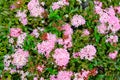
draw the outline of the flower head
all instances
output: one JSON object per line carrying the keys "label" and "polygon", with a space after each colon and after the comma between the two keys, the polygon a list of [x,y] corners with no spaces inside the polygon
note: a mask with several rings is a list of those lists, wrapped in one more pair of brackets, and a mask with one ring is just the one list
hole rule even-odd
{"label": "flower head", "polygon": [[69,5],[69,2],[65,0],[59,0],[58,2],[54,2],[52,5],[52,9],[55,10],[56,10],[66,5]]}
{"label": "flower head", "polygon": [[82,36],[83,34],[83,36],[87,36],[91,33],[87,30],[89,29],[84,29],[83,32]]}
{"label": "flower head", "polygon": [[37,68],[38,71],[42,72],[44,68],[44,65],[38,65]]}
{"label": "flower head", "polygon": [[19,28],[11,28],[10,31],[10,36],[14,37],[18,37],[22,32],[23,31]]}
{"label": "flower head", "polygon": [[81,48],[80,54],[79,54],[81,59],[86,58],[84,59],[92,60],[96,54],[96,48],[92,45],[89,45],[85,46],[82,50]]}
{"label": "flower head", "polygon": [[79,55],[81,59],[85,59],[92,60],[96,54],[96,48],[92,45],[88,45],[86,46],[83,48],[82,48],[80,52],[73,53],[73,57],[76,58],[77,58]]}
{"label": "flower head", "polygon": [[83,70],[79,73],[76,73],[74,74],[75,76],[73,80],[83,80],[88,77],[90,71]]}
{"label": "flower head", "polygon": [[41,6],[40,5],[38,0],[32,0],[28,3],[27,7],[28,5],[28,9],[30,12],[31,16],[38,17],[38,16],[42,18],[42,15],[45,11],[43,7]]}
{"label": "flower head", "polygon": [[56,35],[49,33],[47,33],[47,40],[43,41],[42,43],[38,43],[37,48],[38,48],[38,52],[41,53],[42,53],[47,57],[49,57],[49,53],[53,50],[56,42]]}
{"label": "flower head", "polygon": [[106,40],[106,42],[110,42],[111,44],[119,42],[118,41],[118,36],[116,35],[113,35],[109,36]]}
{"label": "flower head", "polygon": [[39,37],[39,34],[37,28],[36,30],[35,28],[31,34],[37,38]]}
{"label": "flower head", "polygon": [[107,33],[107,26],[104,24],[99,24],[101,25],[97,26],[98,30],[99,33],[103,34]]}
{"label": "flower head", "polygon": [[15,54],[12,55],[13,59],[12,64],[17,66],[17,68],[22,68],[25,64],[26,66],[27,61],[28,63],[28,58],[29,54],[28,51],[24,51],[23,49],[17,49],[17,52],[16,50]]}
{"label": "flower head", "polygon": [[75,14],[77,15],[74,15],[71,21],[71,24],[76,27],[80,26],[85,24],[85,20],[81,15]]}
{"label": "flower head", "polygon": [[111,59],[115,59],[117,57],[118,51],[113,51],[115,52],[111,52],[110,51],[109,56]]}
{"label": "flower head", "polygon": [[53,75],[50,77],[50,80],[71,80],[71,77],[73,73],[70,71],[59,71],[57,76]]}
{"label": "flower head", "polygon": [[59,66],[66,66],[68,64],[70,57],[70,56],[66,49],[65,49],[60,48],[56,49],[54,54],[53,57],[55,59],[55,63]]}
{"label": "flower head", "polygon": [[26,10],[23,11],[23,12],[19,10],[17,13],[16,17],[19,17],[19,21],[24,25],[27,25],[28,21],[26,15],[27,17],[26,12]]}

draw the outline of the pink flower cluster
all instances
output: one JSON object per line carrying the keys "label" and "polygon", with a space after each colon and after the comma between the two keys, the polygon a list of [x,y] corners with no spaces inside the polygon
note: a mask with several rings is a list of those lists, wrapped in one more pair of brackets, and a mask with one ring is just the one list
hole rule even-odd
{"label": "pink flower cluster", "polygon": [[[36,77],[34,77],[33,80],[38,80],[38,78]],[[45,80],[42,76],[39,80]]]}
{"label": "pink flower cluster", "polygon": [[76,73],[74,74],[75,76],[73,80],[85,80],[85,78],[87,78],[90,72],[90,71],[83,70],[79,73]]}
{"label": "pink flower cluster", "polygon": [[38,71],[41,72],[42,72],[45,66],[43,65],[38,65],[37,68]]}
{"label": "pink flower cluster", "polygon": [[116,7],[115,6],[115,10],[117,10],[117,13],[120,14],[120,6]]}
{"label": "pink flower cluster", "polygon": [[19,11],[17,13],[16,17],[19,17],[19,21],[24,25],[27,25],[28,22],[26,13],[25,9],[22,13],[19,9]]}
{"label": "pink flower cluster", "polygon": [[23,31],[19,28],[11,28],[10,31],[10,36],[14,37],[18,37],[22,32]]}
{"label": "pink flower cluster", "polygon": [[106,42],[110,42],[111,44],[119,42],[118,41],[118,36],[116,35],[110,35],[109,38],[107,38]]}
{"label": "pink flower cluster", "polygon": [[17,45],[16,46],[22,47],[22,46],[24,43],[24,41],[27,35],[25,34],[27,33],[22,33],[22,34],[18,36],[17,41]]}
{"label": "pink flower cluster", "polygon": [[73,31],[70,25],[68,24],[66,24],[62,26],[62,30],[64,30],[64,34],[67,35],[72,35],[73,33]]}
{"label": "pink flower cluster", "polygon": [[99,33],[103,34],[107,33],[107,26],[105,24],[101,24],[97,26],[98,30]]}
{"label": "pink flower cluster", "polygon": [[102,10],[102,2],[96,1],[94,1],[95,7],[95,11],[97,14],[101,14]]}
{"label": "pink flower cluster", "polygon": [[76,14],[76,16],[75,14],[71,20],[71,24],[76,27],[80,26],[85,24],[86,21],[85,20],[81,15]]}
{"label": "pink flower cluster", "polygon": [[57,49],[56,49],[54,54],[53,55],[54,60],[55,58],[55,63],[59,66],[66,66],[68,64],[70,57],[70,55],[66,49],[59,48]]}
{"label": "pink flower cluster", "polygon": [[[23,44],[25,37],[26,39],[26,35],[27,36],[25,32],[24,34],[20,28],[11,28],[10,31],[10,36],[13,37],[17,37],[17,43],[16,47],[18,47],[18,46],[22,48],[22,46],[24,43]],[[14,40],[15,39],[11,38],[10,37],[9,42],[13,44]]]}
{"label": "pink flower cluster", "polygon": [[42,18],[42,15],[44,12],[45,11],[43,7],[41,6],[40,5],[38,0],[32,0],[28,3],[27,7],[28,5],[28,9],[30,12],[31,16],[38,17],[38,16]]}
{"label": "pink flower cluster", "polygon": [[16,9],[16,7],[13,3],[10,7],[10,10]]}
{"label": "pink flower cluster", "polygon": [[38,80],[38,78],[36,77],[34,77],[33,80]]}
{"label": "pink flower cluster", "polygon": [[62,26],[62,30],[64,30],[64,36],[66,36],[68,37],[64,39],[60,38],[57,40],[58,43],[62,45],[64,45],[65,50],[67,48],[73,47],[72,46],[72,37],[73,31],[70,25],[68,24],[66,24]]}
{"label": "pink flower cluster", "polygon": [[4,58],[4,67],[5,65],[4,69],[6,69],[10,66],[11,62],[10,58],[11,60],[11,56],[9,55],[5,55]]}
{"label": "pink flower cluster", "polygon": [[25,64],[26,66],[26,64],[28,61],[29,54],[28,51],[24,51],[23,49],[17,49],[15,53],[15,54],[12,55],[13,59],[12,64],[17,66],[17,68],[22,68]]}
{"label": "pink flower cluster", "polygon": [[[21,68],[25,65],[27,64],[25,63],[29,60],[27,60],[28,56],[29,56],[28,51],[23,51],[23,49],[16,49],[18,50],[14,53],[16,54],[9,55],[5,55],[4,58],[4,70],[7,71],[8,71],[12,74],[17,73],[21,75],[21,80],[27,80],[26,76],[28,75],[28,72],[24,72]],[[17,69],[12,67],[11,66],[10,64],[16,65],[17,67]]]}
{"label": "pink flower cluster", "polygon": [[30,34],[36,37],[37,39],[39,36],[39,34],[37,29],[34,29],[32,33]]}
{"label": "pink flower cluster", "polygon": [[[97,14],[99,14],[100,17],[99,20],[101,24],[98,26],[98,32],[102,33],[103,34],[104,34],[109,31],[112,31],[113,33],[117,32],[120,28],[120,22],[118,18],[117,16],[116,18],[116,14],[114,8],[111,6],[110,8],[102,9],[102,3],[98,1],[95,1],[95,10]],[[107,22],[108,25],[106,25]]]}
{"label": "pink flower cluster", "polygon": [[115,59],[117,57],[118,51],[113,51],[115,52],[111,52],[110,51],[109,56],[111,59]]}
{"label": "pink flower cluster", "polygon": [[83,36],[87,36],[91,33],[87,30],[89,29],[84,29],[82,35]]}
{"label": "pink flower cluster", "polygon": [[71,78],[73,74],[71,71],[59,71],[57,76],[53,75],[50,77],[50,80],[71,80]]}
{"label": "pink flower cluster", "polygon": [[69,5],[69,2],[65,0],[59,0],[58,2],[54,2],[52,5],[52,9],[55,10],[60,8],[66,5]]}
{"label": "pink flower cluster", "polygon": [[92,45],[88,45],[86,46],[82,49],[81,50],[81,51],[73,54],[74,59],[75,58],[80,56],[81,59],[85,59],[83,58],[90,60],[92,60],[96,54],[96,48]]}
{"label": "pink flower cluster", "polygon": [[38,43],[37,48],[38,48],[38,52],[41,53],[42,53],[47,57],[49,57],[49,53],[53,50],[56,42],[56,35],[49,33],[47,33],[47,40],[42,42],[43,43]]}

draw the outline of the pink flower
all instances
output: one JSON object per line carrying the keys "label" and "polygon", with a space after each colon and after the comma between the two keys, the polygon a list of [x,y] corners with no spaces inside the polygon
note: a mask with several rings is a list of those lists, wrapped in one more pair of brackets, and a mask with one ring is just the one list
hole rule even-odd
{"label": "pink flower", "polygon": [[94,4],[97,6],[102,7],[102,2],[98,1],[94,1]]}
{"label": "pink flower", "polygon": [[52,5],[52,9],[55,10],[60,8],[61,6],[56,2],[55,1]]}
{"label": "pink flower", "polygon": [[105,24],[103,23],[101,24],[98,26],[97,25],[98,31],[99,33],[103,34],[107,33],[107,28]]}
{"label": "pink flower", "polygon": [[110,20],[112,21],[109,21],[109,29],[114,33],[118,31],[119,29],[120,31],[120,26],[119,22],[120,22],[118,18],[113,16],[109,17],[112,18]]}
{"label": "pink flower", "polygon": [[73,57],[76,58],[77,58],[79,55],[81,59],[85,59],[83,58],[90,60],[91,61],[94,57],[96,54],[96,48],[92,45],[88,45],[86,46],[82,49],[81,50],[80,52],[74,53],[73,52]]}
{"label": "pink flower", "polygon": [[118,41],[118,36],[116,35],[113,35],[109,36],[109,37],[106,41],[106,42],[110,42],[112,44],[113,43],[117,43]]}
{"label": "pink flower", "polygon": [[16,72],[18,70],[14,69],[11,69],[10,73],[12,74]]}
{"label": "pink flower", "polygon": [[69,35],[73,34],[73,30],[69,24],[66,24],[62,26],[62,30],[64,30],[64,35]]}
{"label": "pink flower", "polygon": [[116,12],[120,14],[120,6],[118,6],[114,8],[118,11]]}
{"label": "pink flower", "polygon": [[70,71],[59,71],[57,76],[53,75],[50,77],[50,80],[71,80],[71,76],[74,74]]}
{"label": "pink flower", "polygon": [[36,30],[35,28],[31,34],[37,38],[39,37],[39,34],[37,28]]}
{"label": "pink flower", "polygon": [[60,0],[62,1],[64,5],[69,5],[69,1],[65,0]]}
{"label": "pink flower", "polygon": [[62,38],[58,38],[60,39],[57,39],[58,44],[59,44],[63,45],[64,43]]}
{"label": "pink flower", "polygon": [[47,40],[51,42],[56,42],[56,35],[55,34],[47,33]]}
{"label": "pink flower", "polygon": [[28,58],[29,54],[28,51],[23,51],[23,49],[17,49],[17,52],[16,50],[15,54],[12,55],[13,59],[12,64],[17,66],[17,68],[22,68],[25,64],[26,66],[27,61],[28,63]]}
{"label": "pink flower", "polygon": [[105,23],[109,22],[110,18],[110,16],[106,13],[102,13],[101,15],[100,13],[100,18],[99,19],[101,23]]}
{"label": "pink flower", "polygon": [[38,80],[37,76],[36,78],[35,76],[33,80]]}
{"label": "pink flower", "polygon": [[74,15],[71,21],[71,24],[76,27],[81,26],[79,25],[84,25],[85,24],[85,20],[81,15],[75,14],[77,15]]}
{"label": "pink flower", "polygon": [[[101,6],[102,3],[98,1],[95,1],[95,10],[97,14],[99,14],[100,17],[99,20],[101,23],[102,24],[98,27],[98,31],[103,34],[104,34],[106,30],[111,31],[114,33],[116,33],[119,29],[120,31],[120,22],[118,17],[116,17],[116,14],[114,8],[111,6],[110,8],[102,9],[102,4]],[[107,22],[108,26],[106,24],[106,28],[105,25]]]}
{"label": "pink flower", "polygon": [[40,79],[41,80],[45,80],[42,76]]}
{"label": "pink flower", "polygon": [[115,59],[117,57],[118,51],[114,51],[114,52],[109,53],[109,57],[112,59]]}
{"label": "pink flower", "polygon": [[[55,43],[53,41],[52,43],[48,41],[43,41],[43,42],[38,44],[37,46],[38,50],[38,52],[43,54],[47,57],[49,57],[49,53],[53,50]],[[49,46],[49,47],[48,48],[48,46]]]}
{"label": "pink flower", "polygon": [[10,7],[10,10],[16,9],[16,7],[13,3]]}
{"label": "pink flower", "polygon": [[87,30],[89,29],[84,29],[83,32],[82,36],[83,34],[83,36],[87,36],[91,33]]}
{"label": "pink flower", "polygon": [[27,18],[21,18],[21,20],[20,20],[23,25],[27,25],[28,21]]}
{"label": "pink flower", "polygon": [[19,22],[20,20],[23,25],[27,25],[28,21],[26,15],[27,17],[26,12],[26,10],[22,11],[24,12],[18,11],[16,17],[19,17]]}
{"label": "pink flower", "polygon": [[92,45],[88,45],[86,46],[82,49],[81,49],[80,53],[80,57],[81,59],[86,58],[84,59],[92,60],[96,54],[96,48]]}
{"label": "pink flower", "polygon": [[64,39],[64,40],[63,44],[65,49],[72,47],[72,36],[70,35],[69,34],[67,39]]}
{"label": "pink flower", "polygon": [[25,34],[27,33],[22,33],[22,34],[18,36],[17,43],[16,47],[17,46],[22,47],[22,46],[24,43],[24,41],[27,35]]}
{"label": "pink flower", "polygon": [[10,31],[10,36],[14,37],[18,37],[22,32],[20,28],[11,28]]}
{"label": "pink flower", "polygon": [[38,65],[37,68],[38,71],[42,72],[44,68],[44,65],[40,65],[42,66]]}
{"label": "pink flower", "polygon": [[102,7],[96,6],[95,7],[95,11],[98,15],[99,14],[103,13],[103,9],[100,8]]}
{"label": "pink flower", "polygon": [[60,49],[56,49],[54,54],[53,57],[55,59],[55,63],[59,66],[66,66],[68,64],[70,57],[70,56],[66,49],[58,48]]}
{"label": "pink flower", "polygon": [[49,57],[49,53],[53,50],[56,42],[56,35],[49,33],[47,33],[47,40],[42,42],[43,43],[38,43],[37,48],[38,48],[38,52],[41,53],[42,53],[47,57]]}
{"label": "pink flower", "polygon": [[28,9],[30,12],[31,16],[38,17],[38,16],[42,18],[42,15],[44,12],[45,11],[43,7],[41,6],[40,5],[38,0],[32,0],[28,3],[27,7],[28,5]]}
{"label": "pink flower", "polygon": [[55,10],[60,8],[66,5],[70,5],[68,4],[70,3],[65,0],[59,0],[58,2],[54,2],[52,5],[52,9]]}
{"label": "pink flower", "polygon": [[111,5],[110,8],[105,9],[104,11],[107,13],[111,16],[115,16],[115,11],[113,7]]}
{"label": "pink flower", "polygon": [[80,54],[80,52],[75,52],[77,53],[73,53],[73,57],[76,58],[78,58]]}
{"label": "pink flower", "polygon": [[102,2],[96,1],[94,1],[95,7],[95,11],[98,15],[99,14],[103,13],[102,4]]}
{"label": "pink flower", "polygon": [[83,70],[79,73],[76,73],[74,74],[75,76],[73,80],[83,80],[89,76],[87,75],[91,72],[89,71]]}
{"label": "pink flower", "polygon": [[66,49],[72,47],[72,38],[73,30],[69,24],[66,24],[62,26],[62,30],[64,30],[64,36],[67,36],[67,38],[63,39],[59,38],[57,41],[59,44],[64,45],[65,50]]}

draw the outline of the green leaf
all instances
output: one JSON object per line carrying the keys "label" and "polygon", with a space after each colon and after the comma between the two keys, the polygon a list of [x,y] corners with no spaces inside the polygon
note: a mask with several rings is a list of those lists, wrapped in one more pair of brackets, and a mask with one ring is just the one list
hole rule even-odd
{"label": "green leaf", "polygon": [[105,76],[106,75],[97,75],[96,79],[94,80],[103,80]]}
{"label": "green leaf", "polygon": [[96,42],[99,43],[100,37],[100,36],[97,30],[97,27],[95,27],[94,30],[94,34]]}

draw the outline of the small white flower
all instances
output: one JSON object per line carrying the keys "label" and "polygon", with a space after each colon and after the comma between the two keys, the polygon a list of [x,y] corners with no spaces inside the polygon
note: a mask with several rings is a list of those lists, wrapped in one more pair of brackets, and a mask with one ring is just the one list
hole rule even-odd
{"label": "small white flower", "polygon": [[14,39],[12,38],[10,38],[9,41],[9,43],[13,44],[14,43]]}
{"label": "small white flower", "polygon": [[68,18],[69,16],[70,15],[66,14],[65,17]]}
{"label": "small white flower", "polygon": [[41,2],[41,5],[44,6],[45,4],[45,2]]}
{"label": "small white flower", "polygon": [[81,0],[77,0],[79,3],[80,4],[83,2]]}
{"label": "small white flower", "polygon": [[45,23],[44,19],[43,21],[42,19],[41,23]]}

